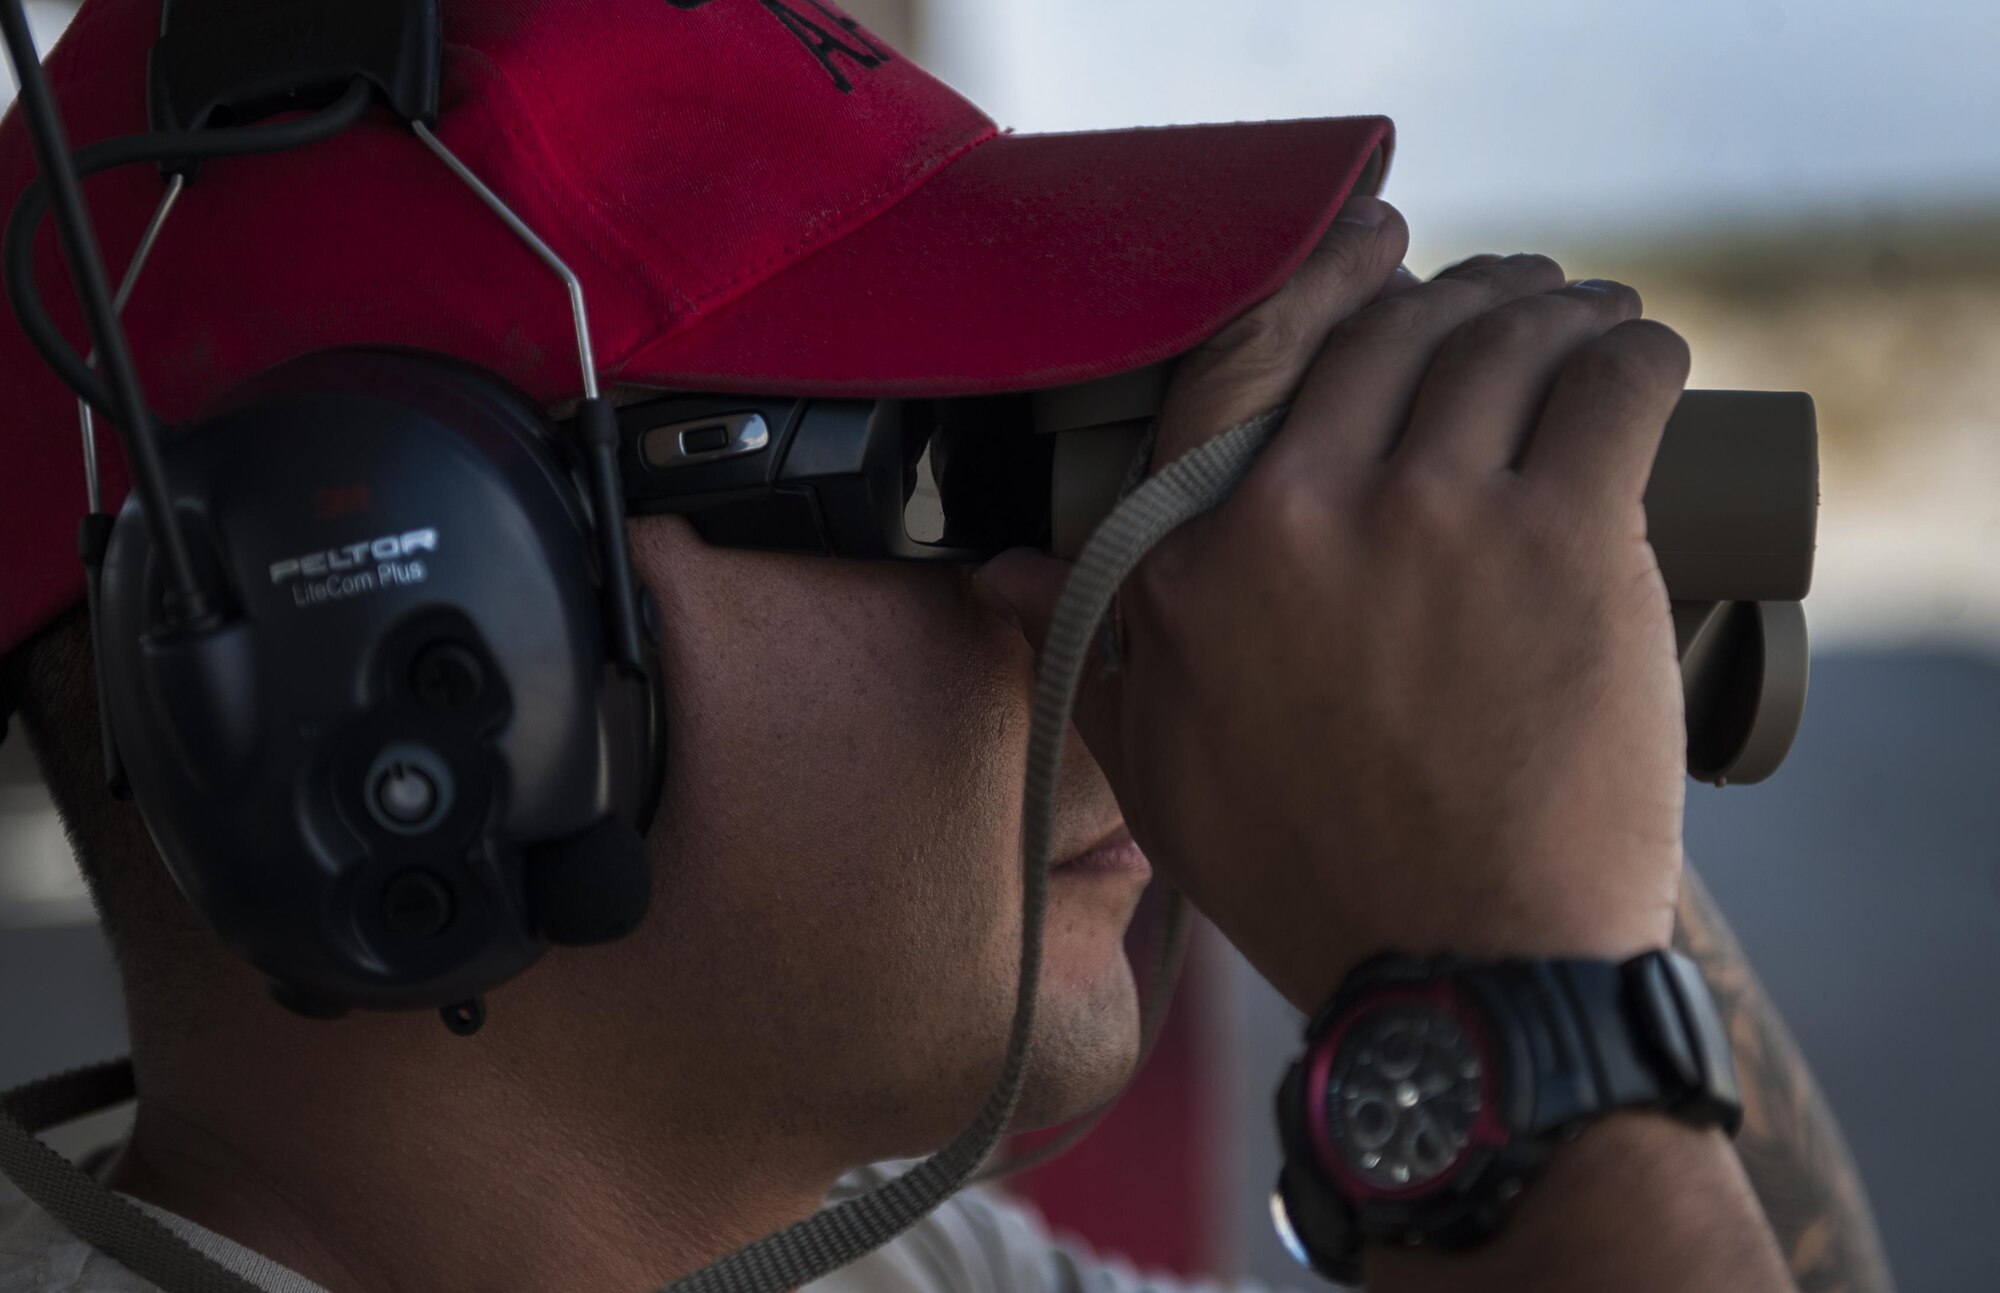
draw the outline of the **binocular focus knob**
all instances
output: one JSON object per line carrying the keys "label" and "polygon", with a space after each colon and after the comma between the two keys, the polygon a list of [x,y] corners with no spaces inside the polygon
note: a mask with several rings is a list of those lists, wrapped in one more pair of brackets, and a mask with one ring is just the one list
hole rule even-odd
{"label": "binocular focus knob", "polygon": [[1809,650],[1803,604],[1794,601],[1770,602],[1674,602],[1673,611],[1686,707],[1688,773],[1695,778],[1717,785],[1757,783],[1771,776],[1789,752],[1801,722],[1809,681]]}

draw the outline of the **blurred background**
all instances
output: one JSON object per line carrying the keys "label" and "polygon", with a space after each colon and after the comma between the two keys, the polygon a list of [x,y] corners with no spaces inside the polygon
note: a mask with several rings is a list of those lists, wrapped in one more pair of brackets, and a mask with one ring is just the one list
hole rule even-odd
{"label": "blurred background", "polygon": [[[2000,9],[1982,0],[1686,0],[1670,6],[1531,0],[1500,6],[1429,0],[1367,5],[1325,0],[846,0],[853,13],[1009,125],[1023,132],[1372,112],[1396,118],[1400,144],[1385,194],[1409,216],[1420,274],[1477,251],[1547,250],[1578,276],[1622,277],[1694,345],[1694,386],[1809,390],[1818,400],[1822,441],[1822,545],[1811,599],[1815,678],[1802,732],[1787,765],[1761,787],[1689,787],[1688,848],[1733,922],[1837,1109],[1873,1197],[1901,1287],[1916,1291],[1991,1288],[2000,1059],[2000,178]],[[1059,1224],[1152,1267],[1300,1282],[1270,1234],[1264,1198],[1277,1166],[1267,1104],[1299,1022],[1216,938],[1198,938],[1170,1035],[1123,1105],[1079,1151],[1019,1184]],[[17,741],[0,748],[0,1085],[123,1049],[116,981],[61,835]],[[30,4],[46,45],[74,6]]]}

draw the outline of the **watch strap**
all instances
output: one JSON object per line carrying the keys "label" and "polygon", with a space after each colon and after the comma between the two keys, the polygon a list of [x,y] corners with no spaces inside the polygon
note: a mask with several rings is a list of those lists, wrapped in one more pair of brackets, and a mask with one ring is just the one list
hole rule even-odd
{"label": "watch strap", "polygon": [[1540,1139],[1621,1108],[1655,1108],[1697,1123],[1720,1126],[1733,1137],[1741,1122],[1741,1099],[1727,1033],[1698,967],[1686,957],[1667,951],[1652,951],[1620,963],[1586,960],[1512,961],[1459,967],[1454,977],[1490,1011],[1511,1021],[1519,1072],[1533,1098],[1518,1109],[1514,1135]]}

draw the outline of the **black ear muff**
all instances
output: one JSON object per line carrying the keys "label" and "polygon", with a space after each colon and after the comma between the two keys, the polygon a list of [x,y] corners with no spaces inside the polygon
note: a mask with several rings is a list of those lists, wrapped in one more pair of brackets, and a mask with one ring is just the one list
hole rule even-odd
{"label": "black ear muff", "polygon": [[[664,745],[656,644],[614,653],[601,543],[576,456],[531,401],[487,373],[436,356],[356,349],[299,357],[246,384],[164,449],[169,505],[228,599],[222,625],[173,633],[160,628],[160,574],[143,517],[130,509],[114,530],[104,565],[101,625],[108,711],[136,798],[166,862],[195,907],[237,953],[264,970],[295,1009],[440,1007],[473,999],[528,968],[551,943],[592,943],[625,935],[645,917],[651,889],[643,832],[657,799]],[[657,613],[637,636],[655,636]]]}
{"label": "black ear muff", "polygon": [[644,840],[630,824],[608,816],[579,834],[534,847],[529,853],[525,875],[529,906],[545,938],[557,945],[582,945],[613,941],[634,931],[646,915],[651,899],[651,876]]}
{"label": "black ear muff", "polygon": [[[72,160],[18,5],[0,4],[6,49],[22,79],[36,156],[53,185],[68,260],[109,380],[99,377],[39,306],[32,237],[47,196],[32,188],[9,226],[3,277],[30,339],[84,401],[124,430],[135,489],[116,522],[101,513],[93,465],[90,517],[81,528],[112,784],[121,765],[156,846],[190,903],[237,955],[263,970],[292,1009],[326,1017],[346,1008],[443,1008],[454,1031],[476,1031],[480,996],[533,964],[549,943],[615,939],[643,920],[651,891],[643,834],[657,804],[665,748],[656,615],[643,624],[625,525],[622,426],[600,388],[579,279],[434,133],[443,44],[435,2],[390,3],[394,23],[322,24],[281,58],[217,59],[221,31],[257,35],[241,0],[199,4],[212,21],[189,22],[182,3],[152,52],[153,105],[173,128],[151,138],[104,141]],[[536,400],[464,362],[406,351],[340,350],[295,357],[234,389],[194,423],[167,434],[147,406],[77,190],[77,175],[147,161],[187,174],[197,158],[281,151],[330,138],[358,122],[376,97],[569,287],[582,393],[570,435],[556,435]],[[136,276],[173,199],[170,192],[128,273]],[[262,116],[331,103],[322,113],[275,126]],[[218,108],[240,129],[207,131]]]}

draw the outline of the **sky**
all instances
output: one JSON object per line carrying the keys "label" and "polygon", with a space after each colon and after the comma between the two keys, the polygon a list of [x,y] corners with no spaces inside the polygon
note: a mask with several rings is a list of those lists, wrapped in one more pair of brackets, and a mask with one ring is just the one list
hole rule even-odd
{"label": "sky", "polygon": [[1028,131],[1383,112],[1398,122],[1398,152],[1386,194],[1410,215],[1422,249],[1504,235],[1648,233],[1723,220],[1987,202],[2000,212],[2000,5],[1987,0],[1513,0],[1505,4],[1428,0],[930,0],[928,63],[1005,125]]}
{"label": "sky", "polygon": [[[68,0],[26,0],[24,8],[38,47],[45,55],[74,12],[76,5]],[[0,58],[0,87],[10,99],[15,88],[15,81],[11,62]]]}

